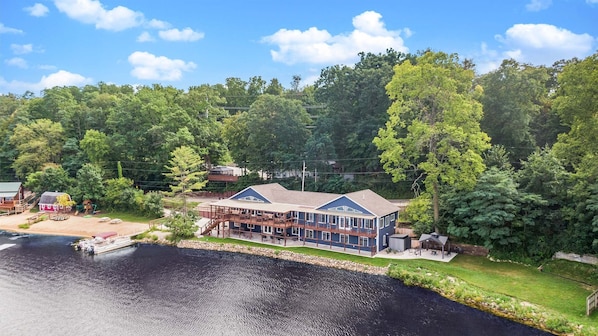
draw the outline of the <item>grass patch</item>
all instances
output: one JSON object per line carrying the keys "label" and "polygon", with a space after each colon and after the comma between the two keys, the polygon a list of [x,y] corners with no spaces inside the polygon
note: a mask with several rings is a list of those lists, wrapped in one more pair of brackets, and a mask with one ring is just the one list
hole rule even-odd
{"label": "grass patch", "polygon": [[556,259],[546,262],[543,266],[543,271],[582,283],[598,288],[598,266],[589,264],[560,259]]}
{"label": "grass patch", "polygon": [[30,224],[26,223],[24,224],[22,224],[18,225],[18,228],[23,229],[28,229],[30,228]]}
{"label": "grass patch", "polygon": [[554,314],[554,318],[549,319],[553,325],[562,325],[560,318],[575,324],[583,325],[598,333],[598,313],[593,313],[589,318],[585,314],[586,297],[592,292],[592,288],[575,281],[570,280],[557,275],[539,271],[534,267],[506,262],[494,262],[486,258],[460,255],[450,263],[440,263],[424,260],[408,260],[403,263],[413,267],[418,267],[431,270],[460,279],[473,286],[487,292],[503,295],[536,305],[544,308],[547,313]]}
{"label": "grass patch", "polygon": [[151,218],[135,214],[123,212],[111,212],[103,213],[102,211],[101,216],[106,216],[112,218],[118,218],[124,221],[142,223],[148,223],[152,220],[157,219],[155,218]]}

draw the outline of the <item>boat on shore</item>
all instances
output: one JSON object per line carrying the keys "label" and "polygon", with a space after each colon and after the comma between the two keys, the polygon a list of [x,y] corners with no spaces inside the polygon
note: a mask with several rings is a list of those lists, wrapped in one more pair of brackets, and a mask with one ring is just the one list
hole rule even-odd
{"label": "boat on shore", "polygon": [[74,244],[74,248],[90,255],[95,255],[104,253],[131,246],[136,243],[128,236],[118,236],[117,232],[102,232],[88,239],[82,239]]}

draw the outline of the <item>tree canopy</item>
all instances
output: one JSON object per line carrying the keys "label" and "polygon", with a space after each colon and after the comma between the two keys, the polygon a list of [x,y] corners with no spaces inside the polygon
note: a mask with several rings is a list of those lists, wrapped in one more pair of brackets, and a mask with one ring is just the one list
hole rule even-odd
{"label": "tree canopy", "polygon": [[438,199],[440,184],[446,184],[459,188],[471,189],[475,184],[476,179],[485,169],[481,153],[490,147],[488,136],[480,130],[479,123],[482,117],[482,106],[474,97],[481,90],[471,86],[474,75],[473,71],[465,68],[456,55],[449,55],[442,53],[427,52],[418,58],[415,65],[408,61],[396,66],[394,77],[386,87],[388,93],[393,101],[388,111],[388,119],[385,128],[381,128],[373,143],[382,151],[380,158],[384,168],[397,181],[405,179],[409,170],[422,175],[426,188],[432,195],[432,203],[435,223],[439,218],[439,203]]}

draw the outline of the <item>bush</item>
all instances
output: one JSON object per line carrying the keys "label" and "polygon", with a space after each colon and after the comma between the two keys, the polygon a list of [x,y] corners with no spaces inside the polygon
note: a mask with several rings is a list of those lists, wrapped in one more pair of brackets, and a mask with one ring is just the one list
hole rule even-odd
{"label": "bush", "polygon": [[142,210],[143,214],[144,215],[151,218],[158,218],[163,217],[164,211],[163,198],[161,193],[157,192],[149,192],[144,195]]}

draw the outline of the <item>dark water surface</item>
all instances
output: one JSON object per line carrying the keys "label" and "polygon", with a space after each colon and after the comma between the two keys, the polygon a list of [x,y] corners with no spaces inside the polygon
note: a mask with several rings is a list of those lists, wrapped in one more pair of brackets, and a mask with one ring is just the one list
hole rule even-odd
{"label": "dark water surface", "polygon": [[144,245],[93,257],[85,256],[71,249],[72,238],[41,236],[11,240],[8,235],[0,235],[0,245],[13,242],[18,245],[0,251],[0,335],[299,335],[548,335],[540,331],[457,304],[427,290],[406,287],[398,281],[382,276],[369,275],[247,255]]}

